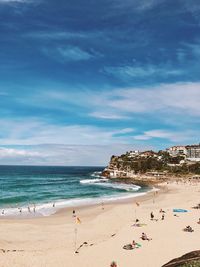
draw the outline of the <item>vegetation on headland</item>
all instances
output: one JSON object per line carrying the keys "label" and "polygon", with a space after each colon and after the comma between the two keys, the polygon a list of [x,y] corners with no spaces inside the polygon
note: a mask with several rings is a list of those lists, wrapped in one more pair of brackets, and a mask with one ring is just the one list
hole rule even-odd
{"label": "vegetation on headland", "polygon": [[196,161],[190,161],[185,158],[184,155],[171,156],[168,151],[161,151],[157,152],[151,151],[140,152],[128,152],[119,156],[112,156],[110,162],[108,166],[105,170],[103,174],[108,177],[113,178],[131,177],[135,175],[155,175],[160,176],[165,175],[169,176],[171,175],[176,176],[193,174],[194,175],[200,175],[200,162]]}

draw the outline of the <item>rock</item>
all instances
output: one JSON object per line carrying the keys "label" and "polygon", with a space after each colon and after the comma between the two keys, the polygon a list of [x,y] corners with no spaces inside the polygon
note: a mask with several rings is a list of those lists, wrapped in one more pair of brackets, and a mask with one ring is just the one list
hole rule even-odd
{"label": "rock", "polygon": [[178,258],[174,259],[162,266],[163,267],[200,267],[200,250],[196,250],[198,251],[193,251],[189,253],[185,254],[182,256]]}

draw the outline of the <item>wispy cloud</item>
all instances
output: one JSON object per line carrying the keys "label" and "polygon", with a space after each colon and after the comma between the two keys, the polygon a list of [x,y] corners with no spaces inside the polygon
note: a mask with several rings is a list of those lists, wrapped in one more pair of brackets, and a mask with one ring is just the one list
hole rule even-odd
{"label": "wispy cloud", "polygon": [[[198,118],[200,114],[200,107],[199,103],[200,95],[200,83],[185,83],[163,84],[158,86],[142,88],[127,88],[97,91],[93,90],[69,91],[64,91],[58,88],[41,93],[29,94],[28,98],[31,97],[32,101],[29,105],[37,107],[47,108],[47,109],[67,111],[68,104],[77,108],[74,110],[78,113],[81,108],[81,116],[89,117],[93,117],[106,120],[123,120],[132,118],[140,114],[162,118],[162,121],[169,120],[171,115],[171,121],[178,118],[178,121],[183,121],[190,116],[190,120]],[[24,96],[16,100],[21,105],[26,105],[27,101],[27,97]]]}
{"label": "wispy cloud", "polygon": [[77,61],[85,61],[93,59],[101,56],[98,52],[91,50],[93,51],[87,51],[75,46],[68,46],[66,47],[62,46],[58,46],[54,48],[52,48],[46,47],[42,48],[42,52],[49,57],[50,57],[58,61],[64,62]]}
{"label": "wispy cloud", "polygon": [[146,78],[155,76],[160,77],[176,76],[183,75],[184,73],[184,71],[180,69],[173,69],[172,67],[161,65],[163,66],[149,65],[139,66],[135,65],[137,66],[131,66],[111,67],[105,67],[104,70],[107,73],[112,75],[116,77],[124,80],[136,78]]}
{"label": "wispy cloud", "polygon": [[46,145],[24,146],[15,146],[15,148],[7,147],[0,147],[0,160],[1,164],[34,165],[58,165],[71,166],[75,165],[82,166],[86,165],[95,166],[106,166],[110,159],[111,155],[119,155],[123,153],[132,149],[140,149],[138,150],[152,149],[152,146],[144,145],[146,146],[136,145],[127,145],[123,144],[105,145],[102,146],[98,145],[64,145],[54,144],[52,145]]}
{"label": "wispy cloud", "polygon": [[0,3],[15,3],[13,2],[17,3],[22,3],[31,1],[29,0],[0,0]]}
{"label": "wispy cloud", "polygon": [[152,130],[146,131],[142,134],[140,135],[135,135],[134,138],[136,140],[142,140],[159,139],[165,139],[169,141],[178,143],[189,142],[192,138],[196,140],[197,143],[198,141],[199,135],[198,131],[189,130],[181,131],[172,130],[172,131],[160,129],[156,129]]}
{"label": "wispy cloud", "polygon": [[109,111],[107,112],[103,112],[93,111],[95,112],[91,112],[89,115],[89,116],[94,117],[100,119],[112,120],[116,120],[129,119],[129,117],[121,114],[117,114]]}
{"label": "wispy cloud", "polygon": [[181,117],[183,111],[185,114],[190,115],[199,116],[200,112],[200,107],[199,103],[200,95],[200,83],[175,83],[177,84],[162,85],[150,88],[139,88],[121,89],[113,90],[111,94],[105,93],[103,96],[99,95],[98,104],[102,103],[108,107],[112,108],[112,111],[116,110],[119,115],[119,111],[123,112],[132,113],[153,113],[159,111],[163,113],[180,113]]}
{"label": "wispy cloud", "polygon": [[144,11],[149,10],[156,7],[157,5],[161,4],[167,0],[159,0],[161,1],[153,0],[134,0],[136,1],[127,0],[123,1],[123,2],[119,0],[113,0],[113,5],[117,8],[128,8],[134,10],[138,12],[140,12]]}
{"label": "wispy cloud", "polygon": [[37,3],[35,2],[39,0],[32,1],[34,0],[0,0],[0,4],[3,4],[1,5],[6,4],[4,5],[8,4],[11,5],[12,4],[13,5],[22,4]]}
{"label": "wispy cloud", "polygon": [[[114,129],[90,126],[76,125],[65,126],[56,124],[51,124],[41,121],[31,119],[25,121],[3,120],[0,121],[0,126],[2,129],[0,141],[0,160],[1,164],[15,164],[38,165],[105,165],[108,163],[109,159],[112,154],[120,154],[127,150],[133,149],[133,145],[128,144],[128,135],[133,133],[135,129],[129,128],[124,128]],[[134,145],[134,148],[139,149],[149,148],[149,146],[138,145]]]}
{"label": "wispy cloud", "polygon": [[102,32],[96,31],[75,31],[77,32],[69,31],[62,31],[56,30],[58,31],[36,31],[30,32],[23,34],[23,37],[42,40],[52,40],[56,41],[74,39],[83,39],[81,40],[89,39],[105,37],[105,36]]}
{"label": "wispy cloud", "polygon": [[65,144],[94,145],[99,144],[103,145],[107,144],[120,143],[128,143],[127,134],[132,132],[135,130],[131,128],[120,128],[116,129],[101,127],[86,125],[64,125],[54,124],[48,123],[44,121],[33,119],[27,120],[0,120],[0,126],[2,130],[0,138],[0,144],[5,145],[10,145],[8,144],[17,145],[26,145],[49,144]]}

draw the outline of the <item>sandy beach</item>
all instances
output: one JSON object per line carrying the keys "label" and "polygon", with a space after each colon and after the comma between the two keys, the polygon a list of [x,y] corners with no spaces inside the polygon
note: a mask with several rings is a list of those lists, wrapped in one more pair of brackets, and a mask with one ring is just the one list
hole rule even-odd
{"label": "sandy beach", "polygon": [[[200,249],[200,224],[196,224],[200,217],[200,210],[190,208],[200,202],[200,184],[184,184],[166,183],[162,185],[162,189],[157,193],[152,192],[136,199],[130,199],[123,202],[95,206],[76,209],[76,214],[82,222],[77,224],[75,219],[72,215],[72,209],[62,210],[56,214],[48,217],[29,219],[7,219],[5,218],[0,220],[0,267],[6,267],[80,267],[109,267],[112,261],[116,261],[118,267],[130,267],[134,266],[143,267],[159,267],[171,260],[193,250]],[[142,247],[131,250],[124,250],[122,246],[132,242],[132,239],[139,243]],[[178,213],[174,217],[173,208],[188,209],[187,213]],[[140,239],[142,232],[146,233],[148,237],[153,239],[150,241],[144,241]],[[183,228],[189,225],[195,230],[192,233],[184,232]],[[138,217],[140,223],[145,225],[141,227],[132,226]],[[166,212],[164,220],[160,220],[163,214],[159,212],[161,208]],[[156,220],[150,220],[150,212],[153,212]],[[77,248],[79,253],[74,253]],[[138,202],[139,206],[135,204]]]}

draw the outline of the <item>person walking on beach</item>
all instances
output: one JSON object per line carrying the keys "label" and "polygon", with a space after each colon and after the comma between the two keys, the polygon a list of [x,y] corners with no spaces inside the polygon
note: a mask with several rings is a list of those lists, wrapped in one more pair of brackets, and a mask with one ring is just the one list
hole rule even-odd
{"label": "person walking on beach", "polygon": [[75,216],[76,218],[76,213],[74,209],[72,212],[74,218]]}
{"label": "person walking on beach", "polygon": [[154,215],[152,211],[150,215],[151,219],[152,221],[154,219]]}

